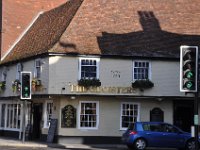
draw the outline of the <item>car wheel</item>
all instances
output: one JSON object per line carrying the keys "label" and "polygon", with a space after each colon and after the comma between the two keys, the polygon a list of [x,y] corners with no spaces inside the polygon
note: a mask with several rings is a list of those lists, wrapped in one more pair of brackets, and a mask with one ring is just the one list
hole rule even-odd
{"label": "car wheel", "polygon": [[146,141],[144,139],[140,138],[141,139],[137,139],[134,144],[134,148],[137,150],[144,150],[146,147]]}
{"label": "car wheel", "polygon": [[186,144],[186,150],[195,150],[195,141],[196,140],[193,139],[189,140]]}

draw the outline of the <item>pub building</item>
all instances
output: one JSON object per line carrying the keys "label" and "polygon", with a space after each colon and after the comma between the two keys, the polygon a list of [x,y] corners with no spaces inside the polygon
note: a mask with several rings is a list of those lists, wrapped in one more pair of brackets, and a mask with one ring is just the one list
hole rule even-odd
{"label": "pub building", "polygon": [[[143,121],[161,121],[170,123],[176,125],[186,131],[190,131],[191,125],[193,125],[193,94],[180,92],[179,82],[180,58],[180,46],[185,45],[194,45],[199,47],[200,36],[200,16],[196,14],[200,11],[200,3],[196,0],[191,3],[186,0],[179,1],[169,0],[164,3],[158,1],[116,0],[118,1],[103,0],[66,0],[66,3],[59,6],[54,9],[40,13],[36,16],[25,31],[23,35],[18,38],[6,55],[1,58],[0,71],[1,76],[0,89],[0,136],[10,136],[22,139],[24,131],[26,134],[26,140],[38,140],[50,142],[65,143],[81,143],[85,144],[92,143],[119,143],[121,138],[122,133],[126,130],[130,122]],[[21,82],[21,72],[31,72],[31,99],[23,101],[20,98]],[[24,130],[22,121],[25,117],[25,130]]]}

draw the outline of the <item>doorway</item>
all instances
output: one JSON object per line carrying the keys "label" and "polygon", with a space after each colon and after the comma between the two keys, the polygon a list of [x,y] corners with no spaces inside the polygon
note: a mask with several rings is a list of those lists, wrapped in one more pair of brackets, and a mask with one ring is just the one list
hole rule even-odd
{"label": "doorway", "polygon": [[173,120],[175,121],[173,121],[176,126],[181,128],[184,131],[191,132],[191,127],[193,124],[193,117],[194,113],[193,111],[194,105],[193,107],[194,103],[192,100],[181,100],[183,101],[178,100],[176,101],[174,101],[174,115]]}
{"label": "doorway", "polygon": [[33,106],[33,126],[32,139],[35,140],[40,140],[41,136],[41,128],[42,118],[43,104],[41,103],[34,103]]}

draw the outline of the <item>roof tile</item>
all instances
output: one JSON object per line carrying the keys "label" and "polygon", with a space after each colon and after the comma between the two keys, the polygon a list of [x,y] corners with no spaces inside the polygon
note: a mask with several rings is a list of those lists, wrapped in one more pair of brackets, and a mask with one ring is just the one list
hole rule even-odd
{"label": "roof tile", "polygon": [[83,0],[71,0],[60,6],[56,8],[46,12],[39,17],[28,31],[16,45],[13,49],[3,61],[2,63],[8,62],[11,61],[17,61],[17,60],[29,57],[40,54],[47,53],[50,48],[57,42],[64,31],[69,24],[71,20],[76,12],[82,1]]}
{"label": "roof tile", "polygon": [[162,57],[169,58],[179,58],[180,45],[195,45],[199,46],[200,36],[200,8],[200,3],[196,0],[191,3],[186,0],[163,0],[162,3],[158,0],[103,0],[71,0],[71,1],[57,8],[47,12],[42,15],[41,16],[8,56],[5,60],[6,62],[33,56],[38,54],[54,52],[57,53],[90,54],[116,56]]}

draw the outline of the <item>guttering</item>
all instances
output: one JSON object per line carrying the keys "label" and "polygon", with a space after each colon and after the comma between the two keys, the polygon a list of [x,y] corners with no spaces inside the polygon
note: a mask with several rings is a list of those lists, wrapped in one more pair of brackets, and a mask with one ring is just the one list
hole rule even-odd
{"label": "guttering", "polygon": [[178,60],[179,62],[180,58],[178,57],[168,57],[170,56],[163,57],[165,56],[161,57],[157,56],[152,57],[148,56],[138,56],[134,55],[136,56],[132,55],[133,56],[129,55],[130,56],[126,55],[112,55],[96,54],[87,54],[71,53],[63,53],[49,52],[50,53],[47,55],[51,56],[75,56],[84,57],[84,56],[86,57],[91,56],[105,58],[112,58],[123,59],[121,58],[126,59],[146,59],[150,60],[148,59],[155,60],[165,60],[176,61]]}

